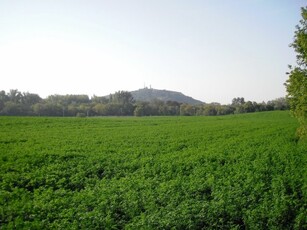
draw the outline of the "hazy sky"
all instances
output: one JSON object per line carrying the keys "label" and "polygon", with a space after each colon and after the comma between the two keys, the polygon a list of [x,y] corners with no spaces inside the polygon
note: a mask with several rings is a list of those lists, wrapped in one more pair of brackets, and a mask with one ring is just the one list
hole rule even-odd
{"label": "hazy sky", "polygon": [[36,93],[43,97],[53,94],[68,94],[107,95],[119,90],[135,90],[144,87],[144,83],[148,87],[178,91],[205,102],[230,103],[233,97],[243,97],[247,100],[262,102],[286,95],[283,84],[287,78],[288,64],[295,64],[295,52],[288,46],[293,40],[295,28],[300,19],[300,7],[307,5],[305,0],[95,0],[21,0],[0,0],[0,90],[18,89],[23,92]]}

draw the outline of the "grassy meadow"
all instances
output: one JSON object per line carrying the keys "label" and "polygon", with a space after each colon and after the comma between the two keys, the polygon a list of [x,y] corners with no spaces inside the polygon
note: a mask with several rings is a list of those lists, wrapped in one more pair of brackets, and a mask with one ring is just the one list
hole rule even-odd
{"label": "grassy meadow", "polygon": [[79,118],[19,117],[0,117],[0,229],[307,229],[307,145],[296,140],[295,133],[298,123],[286,112],[279,111],[214,117],[113,117]]}

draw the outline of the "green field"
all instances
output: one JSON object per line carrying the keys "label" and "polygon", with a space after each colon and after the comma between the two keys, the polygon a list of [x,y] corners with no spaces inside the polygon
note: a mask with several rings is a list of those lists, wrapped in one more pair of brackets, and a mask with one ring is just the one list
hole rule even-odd
{"label": "green field", "polygon": [[217,117],[139,117],[67,118],[26,117],[0,117],[0,229],[170,229],[307,229],[307,144],[296,141],[295,134],[298,122],[286,112],[265,112],[258,113]]}

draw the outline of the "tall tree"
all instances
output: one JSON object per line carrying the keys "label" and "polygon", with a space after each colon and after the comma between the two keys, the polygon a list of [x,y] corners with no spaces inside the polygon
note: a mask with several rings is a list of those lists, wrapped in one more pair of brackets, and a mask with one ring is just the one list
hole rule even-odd
{"label": "tall tree", "polygon": [[21,103],[22,95],[22,93],[16,89],[11,89],[9,93],[8,92],[8,97],[11,102],[17,103]]}
{"label": "tall tree", "polygon": [[232,103],[232,105],[236,106],[239,105],[243,105],[245,102],[245,100],[242,96],[241,98],[239,97],[235,98],[233,98]]}
{"label": "tall tree", "polygon": [[131,93],[126,91],[119,91],[112,95],[110,97],[110,101],[114,110],[116,111],[114,115],[133,115],[134,107],[133,105],[134,101],[133,97]]}
{"label": "tall tree", "polygon": [[7,96],[5,91],[3,90],[1,91],[0,92],[0,113],[1,111],[4,107],[5,102],[9,101],[8,100],[8,96]]}
{"label": "tall tree", "polygon": [[287,98],[290,104],[290,108],[294,115],[298,119],[300,126],[297,131],[298,137],[307,137],[307,7],[303,7],[305,8],[301,8],[301,14],[302,18],[296,28],[293,43],[289,46],[293,47],[296,53],[297,62],[297,66],[293,67],[289,66],[290,70],[289,77],[285,84],[287,91]]}
{"label": "tall tree", "polygon": [[42,101],[42,98],[37,94],[35,94],[27,92],[25,93],[23,93],[22,96],[22,103],[26,105],[33,105]]}

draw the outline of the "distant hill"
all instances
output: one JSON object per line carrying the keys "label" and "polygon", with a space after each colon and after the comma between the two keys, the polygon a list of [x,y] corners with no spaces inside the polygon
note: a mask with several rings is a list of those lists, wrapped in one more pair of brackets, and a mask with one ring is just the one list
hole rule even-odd
{"label": "distant hill", "polygon": [[195,99],[191,97],[187,96],[180,92],[165,90],[161,90],[149,88],[145,88],[134,91],[130,91],[133,97],[136,101],[151,101],[155,99],[157,99],[163,101],[176,101],[180,103],[184,103],[196,105],[197,104],[201,104],[204,102]]}

